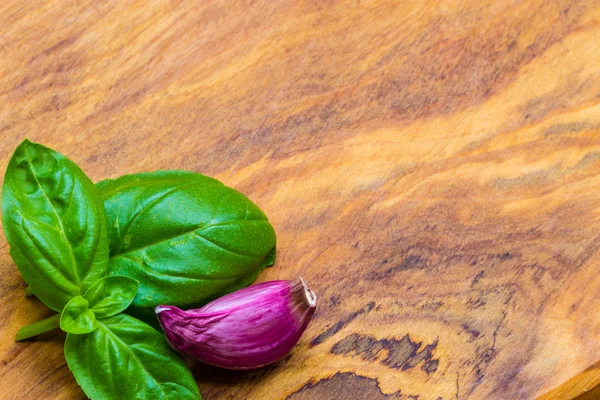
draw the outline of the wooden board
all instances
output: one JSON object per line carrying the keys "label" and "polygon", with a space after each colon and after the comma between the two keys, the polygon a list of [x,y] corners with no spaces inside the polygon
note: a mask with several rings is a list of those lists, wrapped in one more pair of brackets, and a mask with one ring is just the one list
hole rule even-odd
{"label": "wooden board", "polygon": [[[446,399],[535,399],[600,361],[600,17],[600,1],[515,0],[386,2],[330,1],[100,1],[4,1],[0,3],[0,170],[4,170],[15,146],[26,137],[57,149],[77,162],[94,180],[154,169],[181,168],[209,174],[244,192],[264,209],[277,229],[279,250],[276,265],[261,275],[260,280],[304,276],[320,297],[319,311],[292,355],[273,367],[236,374],[199,366],[194,371],[205,399]],[[33,342],[16,344],[11,339],[19,327],[50,315],[38,301],[23,297],[24,285],[0,237],[0,391],[2,399],[84,399],[64,362],[61,333],[48,334]]]}

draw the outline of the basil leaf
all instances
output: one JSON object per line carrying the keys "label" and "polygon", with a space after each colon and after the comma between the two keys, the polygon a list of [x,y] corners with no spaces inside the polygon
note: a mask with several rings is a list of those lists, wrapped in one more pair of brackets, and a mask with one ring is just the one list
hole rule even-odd
{"label": "basil leaf", "polygon": [[249,284],[265,266],[274,264],[275,233],[265,214],[245,196],[214,179],[196,173],[180,171],[158,171],[125,176],[115,180],[107,180],[97,184],[104,201],[107,214],[110,249],[109,274],[129,276],[139,281],[140,285],[133,306],[148,309],[160,304],[168,304],[182,307],[195,305]]}
{"label": "basil leaf", "polygon": [[109,317],[117,314],[125,310],[131,303],[135,297],[138,286],[138,282],[131,278],[123,276],[110,276],[101,279],[92,285],[85,293],[84,298],[89,301],[90,307],[98,319]]}
{"label": "basil leaf", "polygon": [[98,326],[94,312],[90,309],[88,300],[81,296],[76,296],[69,301],[61,313],[60,322],[60,327],[63,331],[75,334],[83,334],[91,332],[97,329]]}
{"label": "basil leaf", "polygon": [[108,241],[103,203],[98,200],[96,188],[79,167],[62,155],[41,145],[24,140],[16,149],[8,165],[4,180],[2,195],[2,222],[12,256],[23,277],[35,295],[53,310],[60,311],[72,297],[83,294],[88,287],[104,275],[108,265]]}
{"label": "basil leaf", "polygon": [[184,362],[167,344],[162,334],[144,323],[124,314],[119,315],[98,321],[98,329],[89,334],[81,335],[67,334],[65,346],[65,356],[69,367],[87,396],[94,400],[132,399],[173,400],[196,400],[201,398],[194,378]]}

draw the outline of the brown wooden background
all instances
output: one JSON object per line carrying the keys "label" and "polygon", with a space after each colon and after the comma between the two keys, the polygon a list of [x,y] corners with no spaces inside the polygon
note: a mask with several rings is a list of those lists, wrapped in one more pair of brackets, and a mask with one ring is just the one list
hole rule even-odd
{"label": "brown wooden background", "polygon": [[[293,355],[277,365],[254,372],[228,373],[201,366],[194,370],[205,399],[420,399],[534,399],[600,361],[600,1],[522,0],[369,2],[365,1],[28,1],[0,1],[0,168],[3,172],[13,149],[26,137],[56,149],[77,162],[94,180],[154,169],[181,168],[212,175],[247,194],[269,214],[278,234],[278,261],[260,279],[292,278],[301,273],[320,297],[319,311]],[[64,362],[61,333],[49,334],[33,342],[17,344],[11,340],[18,327],[50,315],[38,301],[23,297],[24,285],[0,237],[0,399],[84,399]]]}

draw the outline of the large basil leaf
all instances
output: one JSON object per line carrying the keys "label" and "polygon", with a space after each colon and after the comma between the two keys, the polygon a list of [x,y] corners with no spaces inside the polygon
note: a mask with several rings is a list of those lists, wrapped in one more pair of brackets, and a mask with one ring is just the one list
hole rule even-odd
{"label": "large basil leaf", "polygon": [[245,196],[214,179],[196,173],[180,171],[160,171],[125,176],[115,180],[107,180],[97,184],[104,201],[107,214],[110,249],[109,274],[129,276],[141,282],[133,306],[147,309],[163,303],[185,307],[195,305],[249,284],[265,266],[273,265],[276,239],[273,228],[262,211]]}
{"label": "large basil leaf", "polygon": [[79,335],[68,333],[65,345],[65,356],[69,367],[87,396],[94,400],[133,399],[172,400],[195,400],[200,399],[198,388],[191,373],[184,362],[167,344],[163,335],[143,322],[124,314],[119,315],[98,321],[98,329],[89,334]]}
{"label": "large basil leaf", "polygon": [[10,252],[22,275],[34,294],[55,311],[60,311],[72,297],[83,294],[89,286],[105,274],[108,264],[108,244],[104,208],[96,193],[96,188],[79,167],[62,155],[41,145],[24,140],[16,149],[10,161],[5,175],[2,194],[2,220],[5,234],[10,245]]}

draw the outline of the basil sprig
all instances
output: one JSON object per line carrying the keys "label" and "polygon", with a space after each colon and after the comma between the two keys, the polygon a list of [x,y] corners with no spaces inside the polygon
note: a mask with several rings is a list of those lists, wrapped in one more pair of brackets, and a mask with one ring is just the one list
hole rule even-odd
{"label": "basil sprig", "polygon": [[21,329],[15,339],[22,340],[58,327],[67,332],[65,355],[69,367],[86,394],[93,400],[138,399],[169,399],[198,400],[200,395],[192,375],[181,358],[169,348],[163,336],[149,325],[122,313],[136,297],[139,282],[127,276],[106,276],[109,259],[109,247],[104,206],[95,186],[75,164],[57,152],[26,140],[17,148],[10,161],[5,176],[2,195],[2,221],[12,257],[32,293],[48,306],[59,314]]}

